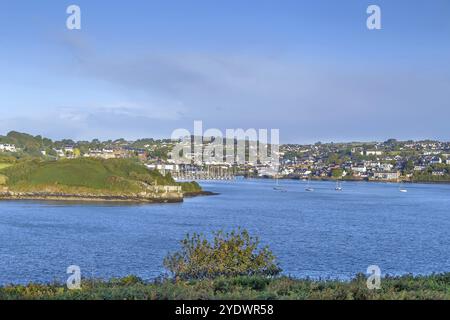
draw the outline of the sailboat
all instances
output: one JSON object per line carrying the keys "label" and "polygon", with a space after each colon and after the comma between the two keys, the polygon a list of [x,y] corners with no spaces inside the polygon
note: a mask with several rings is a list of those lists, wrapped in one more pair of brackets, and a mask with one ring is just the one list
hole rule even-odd
{"label": "sailboat", "polygon": [[342,191],[343,189],[341,185],[340,180],[337,180],[335,190],[338,191]]}
{"label": "sailboat", "polygon": [[399,191],[403,193],[407,193],[408,191],[404,186],[403,181],[398,178],[397,181],[399,184]]}
{"label": "sailboat", "polygon": [[399,191],[403,193],[407,193],[408,191],[404,186],[403,188],[403,183],[400,183],[399,190]]}
{"label": "sailboat", "polygon": [[308,178],[308,183],[306,188],[304,189],[308,192],[314,192],[314,187],[313,189],[310,185],[310,178]]}
{"label": "sailboat", "polygon": [[286,191],[283,187],[279,186],[279,179],[277,175],[276,178],[276,186],[272,188],[277,191],[281,191],[285,192]]}

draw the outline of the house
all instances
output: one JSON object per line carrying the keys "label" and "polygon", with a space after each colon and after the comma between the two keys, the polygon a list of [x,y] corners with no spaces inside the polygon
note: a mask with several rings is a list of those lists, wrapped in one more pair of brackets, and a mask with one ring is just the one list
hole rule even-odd
{"label": "house", "polygon": [[75,147],[72,145],[66,145],[65,147],[64,145],[64,149],[63,147],[64,152],[69,153],[74,153],[74,151]]}
{"label": "house", "polygon": [[366,151],[365,152],[366,156],[381,156],[383,153],[383,151],[379,150],[368,150]]}
{"label": "house", "polygon": [[440,164],[442,163],[442,159],[439,157],[432,157],[430,161],[430,164]]}
{"label": "house", "polygon": [[359,174],[367,172],[367,168],[364,166],[353,166],[352,165],[351,170],[356,173],[361,173]]}
{"label": "house", "polygon": [[157,170],[162,174],[164,175],[170,172],[172,174],[175,172],[179,172],[180,170],[180,166],[176,164],[146,164],[146,167],[150,170]]}
{"label": "house", "polygon": [[63,149],[54,149],[54,150],[56,153],[58,157],[65,157],[66,155]]}
{"label": "house", "polygon": [[113,150],[109,149],[105,149],[101,150],[93,149],[95,150],[89,150],[89,151],[86,155],[85,153],[85,157],[97,158],[106,159],[111,159],[116,158],[116,156]]}
{"label": "house", "polygon": [[392,170],[394,166],[390,163],[383,163],[380,165],[380,169],[381,169],[386,172],[392,171]]}
{"label": "house", "polygon": [[400,175],[400,173],[398,172],[375,172],[373,178],[379,180],[395,180],[399,179]]}
{"label": "house", "polygon": [[0,144],[0,152],[17,152],[17,149],[15,145],[7,144]]}

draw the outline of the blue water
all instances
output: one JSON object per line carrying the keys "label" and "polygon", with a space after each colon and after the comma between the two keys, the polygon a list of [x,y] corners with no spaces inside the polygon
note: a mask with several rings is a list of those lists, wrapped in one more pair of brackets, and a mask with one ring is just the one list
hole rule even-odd
{"label": "blue water", "polygon": [[425,274],[450,271],[450,185],[407,185],[409,193],[400,193],[397,184],[346,182],[342,192],[336,192],[332,182],[312,182],[315,192],[306,192],[304,181],[281,181],[287,192],[273,191],[273,182],[266,180],[244,180],[231,182],[204,182],[203,187],[221,195],[187,199],[183,204],[139,205],[77,204],[38,202],[0,202],[0,285],[10,283],[45,282],[54,280],[65,281],[67,267],[74,264],[81,267],[82,275],[87,277],[108,278],[134,274],[146,279],[152,279],[164,272],[162,262],[165,255],[178,248],[178,242],[186,233],[199,232],[209,233],[222,228],[228,230],[239,226],[247,228],[252,234],[259,235],[263,244],[268,244],[278,258],[284,274],[301,277],[346,279],[366,270],[369,265],[378,265],[384,274]]}

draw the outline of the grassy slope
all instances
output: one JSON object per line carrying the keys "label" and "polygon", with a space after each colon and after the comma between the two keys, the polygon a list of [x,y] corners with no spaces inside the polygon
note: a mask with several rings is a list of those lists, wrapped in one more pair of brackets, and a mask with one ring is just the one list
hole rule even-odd
{"label": "grassy slope", "polygon": [[14,164],[8,163],[0,163],[0,170],[3,169],[4,169],[13,165]]}
{"label": "grassy slope", "polygon": [[290,299],[319,299],[332,300],[355,299],[359,300],[368,299],[450,299],[450,273],[445,274],[419,277],[407,276],[382,279],[380,290],[368,290],[366,286],[366,278],[362,275],[349,282],[327,281],[297,280],[283,277],[272,280],[259,277],[241,277],[185,282],[176,282],[168,280],[156,283],[146,283],[135,277],[112,280],[107,282],[97,281],[83,281],[81,290],[70,291],[64,286],[56,284],[43,285],[33,284],[26,286],[9,286],[0,288],[0,300],[5,299],[131,299],[173,300],[184,299]]}
{"label": "grassy slope", "polygon": [[11,190],[24,191],[37,191],[45,189],[57,190],[66,192],[71,190],[76,191],[104,191],[129,193],[143,191],[142,182],[149,184],[168,185],[174,185],[175,183],[171,177],[164,177],[158,172],[149,170],[142,165],[132,160],[124,159],[112,159],[108,160],[94,159],[73,159],[48,162],[36,160],[20,163],[2,170],[0,170],[0,173],[8,178],[7,185]]}

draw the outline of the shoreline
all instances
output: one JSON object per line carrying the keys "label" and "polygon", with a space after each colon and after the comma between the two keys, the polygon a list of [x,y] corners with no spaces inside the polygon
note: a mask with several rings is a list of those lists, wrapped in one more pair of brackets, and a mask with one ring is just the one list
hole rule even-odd
{"label": "shoreline", "polygon": [[218,195],[218,193],[208,191],[190,192],[173,194],[147,195],[146,196],[140,195],[108,195],[102,194],[98,195],[92,194],[67,194],[61,193],[27,192],[14,192],[9,191],[5,192],[0,192],[0,201],[47,201],[74,202],[97,203],[103,202],[120,203],[180,203],[184,201],[184,198],[191,198],[199,196],[207,196]]}
{"label": "shoreline", "polygon": [[190,198],[204,196],[212,196],[219,195],[219,193],[208,191],[200,191],[198,192],[187,192],[183,194],[183,197],[186,198]]}
{"label": "shoreline", "polygon": [[75,202],[90,202],[94,203],[99,202],[131,203],[176,203],[183,202],[183,197],[177,198],[150,198],[127,196],[109,196],[103,195],[99,196],[81,195],[14,195],[8,195],[0,194],[0,201],[48,201]]}
{"label": "shoreline", "polygon": [[[390,183],[397,184],[395,183],[416,184],[446,184],[450,185],[450,181],[411,181],[405,180],[401,181],[389,180],[381,180],[359,179],[343,179],[323,178],[311,178],[311,181],[322,181],[337,182],[337,181],[344,182],[359,182],[382,183]],[[296,177],[280,177],[279,180],[289,180],[308,181],[302,178]],[[263,177],[249,177],[245,179],[252,179],[271,180],[275,180],[275,178]]]}

